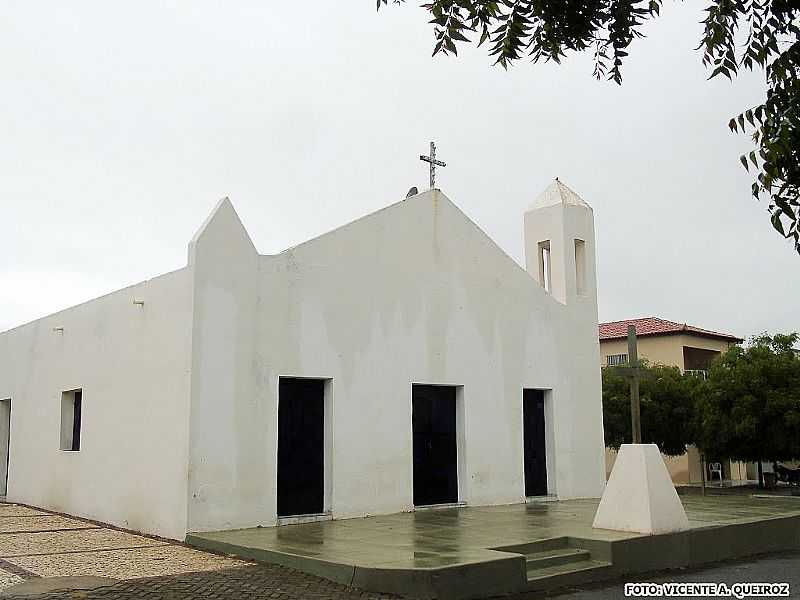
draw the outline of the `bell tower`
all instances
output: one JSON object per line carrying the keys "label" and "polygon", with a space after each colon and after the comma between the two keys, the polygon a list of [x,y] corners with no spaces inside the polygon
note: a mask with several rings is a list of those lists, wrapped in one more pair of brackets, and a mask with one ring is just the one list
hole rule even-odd
{"label": "bell tower", "polygon": [[524,216],[526,268],[532,279],[539,283],[555,302],[544,299],[554,317],[553,326],[558,328],[557,343],[546,350],[556,354],[560,374],[552,386],[552,402],[555,433],[555,455],[581,456],[582,472],[560,473],[562,479],[556,484],[568,489],[573,497],[595,497],[603,487],[605,480],[601,369],[598,333],[598,317],[595,260],[595,243],[593,209],[572,190],[556,178],[539,196]]}
{"label": "bell tower", "polygon": [[556,178],[540,195],[524,215],[524,225],[526,268],[532,277],[541,284],[552,297],[563,304],[570,305],[585,304],[592,307],[596,320],[596,283],[594,222],[592,208],[572,190]]}

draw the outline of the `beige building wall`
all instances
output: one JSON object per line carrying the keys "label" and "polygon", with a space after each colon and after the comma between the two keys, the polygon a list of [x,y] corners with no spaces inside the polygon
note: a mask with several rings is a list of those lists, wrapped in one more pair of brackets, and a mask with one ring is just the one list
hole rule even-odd
{"label": "beige building wall", "polygon": [[[692,445],[687,452],[680,456],[674,457],[670,457],[662,454],[662,457],[673,482],[677,484],[685,484],[698,480],[701,476],[699,455],[696,449]],[[606,474],[607,478],[609,477],[617,456],[617,451],[606,447],[605,454]]]}
{"label": "beige building wall", "polygon": [[[647,359],[650,363],[677,366],[682,370],[684,369],[684,361],[683,350],[684,346],[693,348],[723,352],[727,350],[732,344],[727,341],[708,338],[685,334],[645,336],[637,338],[639,358]],[[604,340],[600,340],[601,356],[601,366],[607,366],[607,356],[618,354],[627,354],[627,339]]]}
{"label": "beige building wall", "polygon": [[[684,347],[724,352],[734,344],[728,341],[687,334],[669,334],[637,337],[637,342],[639,358],[648,360],[652,364],[659,364],[678,367],[683,371],[685,367],[684,362]],[[690,446],[685,454],[677,457],[662,455],[674,483],[680,484],[701,482],[702,476],[702,469],[699,451],[694,446]],[[600,341],[601,367],[607,366],[608,355],[628,354],[627,338]],[[748,479],[746,464],[730,461],[723,461],[723,479],[740,480]],[[607,477],[609,476],[616,458],[616,451],[606,448],[605,460]]]}
{"label": "beige building wall", "polygon": [[[686,453],[676,457],[667,456],[662,454],[664,461],[673,482],[677,484],[697,483],[702,480],[702,472],[701,459],[698,449],[694,446],[689,446]],[[728,461],[721,461],[723,473],[723,479],[735,481],[757,479],[755,463]],[[605,453],[606,477],[609,477],[617,455],[617,451],[607,447]],[[765,464],[765,470],[772,470],[769,466]],[[707,474],[707,480],[711,480]],[[716,475],[713,480],[716,481]]]}

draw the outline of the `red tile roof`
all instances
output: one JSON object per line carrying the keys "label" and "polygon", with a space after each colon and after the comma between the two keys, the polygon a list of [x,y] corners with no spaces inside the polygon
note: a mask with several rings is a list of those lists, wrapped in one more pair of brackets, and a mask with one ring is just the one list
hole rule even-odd
{"label": "red tile roof", "polygon": [[726,340],[737,343],[741,343],[743,339],[730,334],[716,332],[655,317],[634,319],[604,323],[599,324],[599,340],[606,340],[626,338],[628,325],[635,325],[637,337],[660,335],[687,334],[710,338]]}

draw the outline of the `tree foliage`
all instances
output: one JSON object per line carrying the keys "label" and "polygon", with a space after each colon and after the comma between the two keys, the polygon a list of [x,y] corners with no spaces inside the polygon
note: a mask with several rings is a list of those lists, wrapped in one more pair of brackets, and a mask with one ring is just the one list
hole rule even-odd
{"label": "tree foliage", "polygon": [[[640,406],[643,443],[656,443],[663,454],[674,456],[682,455],[686,450],[686,446],[695,442],[694,423],[694,405],[695,389],[702,381],[695,377],[682,375],[678,368],[658,365],[651,366],[642,360],[640,387]],[[631,439],[630,395],[628,370],[624,367],[609,367],[602,370],[603,388],[603,415],[606,446],[617,449],[623,443],[629,443]]]}
{"label": "tree foliage", "polygon": [[[729,126],[733,132],[751,132],[755,149],[740,159],[746,169],[756,172],[751,191],[756,199],[767,198],[771,223],[780,234],[793,242],[796,251],[800,254],[800,76],[800,2],[796,0],[709,0],[703,37],[698,48],[703,49],[703,61],[711,70],[710,78],[722,76],[732,79],[742,69],[760,68],[766,70],[767,92],[764,103],[745,111],[730,121]],[[478,46],[488,43],[489,53],[503,69],[526,56],[536,62],[551,60],[558,63],[570,52],[592,51],[594,56],[594,75],[621,84],[623,62],[634,39],[642,37],[642,24],[659,14],[664,0],[433,0],[422,5],[431,15],[435,39],[433,54],[457,54],[458,44],[476,42]],[[390,0],[377,0],[378,9]],[[406,0],[391,0],[394,5]]]}
{"label": "tree foliage", "polygon": [[709,456],[727,457],[745,461],[791,460],[800,457],[800,358],[792,348],[798,339],[797,334],[784,335],[780,334],[773,336],[763,335],[753,338],[747,348],[733,347],[711,366],[707,380],[696,392],[696,404],[695,429],[698,433],[696,444]]}

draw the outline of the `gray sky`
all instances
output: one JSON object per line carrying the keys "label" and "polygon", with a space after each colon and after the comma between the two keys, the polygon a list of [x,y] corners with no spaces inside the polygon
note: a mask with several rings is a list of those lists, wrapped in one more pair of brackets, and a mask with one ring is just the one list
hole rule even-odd
{"label": "gray sky", "polygon": [[220,197],[230,196],[261,253],[275,252],[401,199],[411,185],[427,186],[427,170],[418,159],[433,138],[448,166],[439,173],[438,186],[514,258],[523,262],[522,212],[556,175],[596,209],[600,318],[605,320],[654,315],[746,336],[764,330],[800,330],[800,258],[771,230],[765,210],[749,197],[750,176],[737,163],[749,140],[727,132],[727,118],[760,101],[763,85],[760,74],[708,82],[697,51],[702,10],[696,3],[667,3],[662,16],[633,47],[622,87],[592,80],[590,56],[574,56],[563,66],[520,64],[508,72],[492,67],[484,49],[465,49],[459,58],[431,57],[432,33],[425,12],[413,3],[375,13],[375,1],[239,2],[35,2],[6,0],[0,22],[0,185],[0,331],[185,264],[188,240]]}

